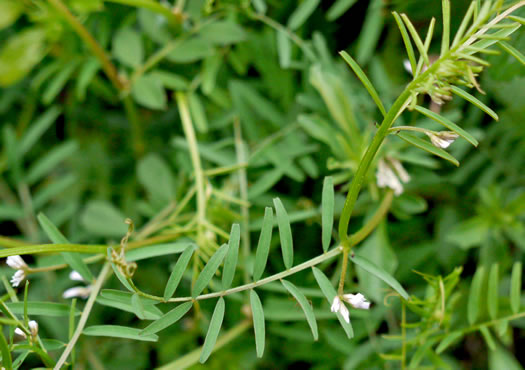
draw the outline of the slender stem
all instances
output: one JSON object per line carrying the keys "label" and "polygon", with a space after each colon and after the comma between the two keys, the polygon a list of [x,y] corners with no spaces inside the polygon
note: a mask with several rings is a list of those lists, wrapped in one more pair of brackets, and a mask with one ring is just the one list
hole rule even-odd
{"label": "slender stem", "polygon": [[204,178],[199,154],[197,141],[190,114],[189,112],[187,99],[185,94],[181,92],[176,92],[176,98],[178,105],[184,132],[186,137],[194,171],[197,193],[197,217],[200,224],[205,220],[206,210],[206,200],[204,184]]}
{"label": "slender stem", "polygon": [[401,301],[402,307],[402,321],[401,325],[402,339],[402,345],[401,354],[402,358],[401,361],[401,369],[404,370],[406,367],[406,307],[404,301]]}
{"label": "slender stem", "polygon": [[77,18],[76,18],[62,2],[61,0],[47,0],[58,12],[62,14],[71,27],[75,30],[80,37],[92,50],[101,63],[104,71],[116,89],[120,91],[124,90],[125,86],[119,78],[117,70],[103,49]]}
{"label": "slender stem", "polygon": [[[182,357],[159,368],[156,370],[177,370],[189,367],[195,364],[199,361],[200,355],[202,351],[202,346],[188,353]],[[249,328],[253,325],[247,320],[240,323],[219,337],[215,345],[213,350],[215,351],[221,348],[245,332]]]}
{"label": "slender stem", "polygon": [[107,2],[111,2],[116,3],[143,8],[147,9],[158,14],[165,16],[170,22],[175,23],[179,23],[179,18],[175,16],[175,14],[168,8],[155,1],[130,0],[106,0]]}
{"label": "slender stem", "polygon": [[67,359],[69,355],[81,334],[87,321],[95,301],[102,286],[110,269],[110,263],[105,263],[95,283],[92,288],[90,295],[87,301],[81,316],[77,327],[73,335],[66,348],[60,357],[54,369],[55,370],[60,370]]}
{"label": "slender stem", "polygon": [[350,249],[350,247],[348,246],[343,246],[343,251],[342,266],[339,283],[338,288],[338,295],[340,296],[343,294],[344,290],[344,285],[347,271],[348,263],[348,257]]}
{"label": "slender stem", "polygon": [[28,245],[30,245],[30,243],[23,241],[10,238],[2,236],[0,236],[0,246],[3,247],[7,248],[20,247]]}

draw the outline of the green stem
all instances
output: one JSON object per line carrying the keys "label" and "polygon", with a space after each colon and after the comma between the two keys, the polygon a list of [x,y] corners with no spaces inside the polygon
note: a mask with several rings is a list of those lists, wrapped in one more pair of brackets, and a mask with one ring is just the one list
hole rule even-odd
{"label": "green stem", "polygon": [[412,93],[411,88],[421,77],[426,75],[430,69],[430,68],[418,78],[410,83],[401,95],[397,99],[389,110],[366,152],[355,174],[346,199],[339,223],[339,236],[343,245],[349,245],[348,230],[350,218],[358,195],[366,176],[369,167],[381,145],[388,133],[388,130],[393,123],[400,110]]}
{"label": "green stem", "polygon": [[104,71],[116,89],[120,91],[125,90],[125,85],[120,80],[116,69],[103,49],[77,18],[76,18],[62,2],[61,0],[47,0],[60,14],[62,14],[71,27],[75,30],[80,37],[91,49],[100,62]]}
{"label": "green stem", "polygon": [[189,111],[187,99],[186,95],[181,92],[176,92],[176,98],[183,127],[183,130],[186,137],[194,171],[197,193],[197,216],[199,224],[205,222],[206,210],[206,200],[204,184],[204,177],[201,164],[196,137]]}
{"label": "green stem", "polygon": [[77,327],[73,335],[66,348],[60,357],[54,369],[55,370],[60,370],[67,359],[69,355],[81,334],[84,328],[98,294],[110,270],[110,263],[105,263],[100,273],[97,278],[96,282],[93,286],[89,297],[87,301],[81,316]]}
{"label": "green stem", "polygon": [[388,129],[388,132],[397,134],[400,131],[414,131],[423,133],[428,135],[429,134],[435,134],[435,132],[434,131],[423,128],[412,126],[396,126]]}
{"label": "green stem", "polygon": [[129,6],[144,8],[161,15],[165,16],[170,22],[175,23],[179,23],[179,18],[175,16],[169,8],[163,6],[159,3],[155,1],[135,0],[106,0],[106,2],[110,2],[117,3]]}

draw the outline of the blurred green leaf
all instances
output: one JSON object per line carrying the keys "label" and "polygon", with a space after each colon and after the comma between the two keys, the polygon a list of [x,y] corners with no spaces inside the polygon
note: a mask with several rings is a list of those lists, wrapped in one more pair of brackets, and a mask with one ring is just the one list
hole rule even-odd
{"label": "blurred green leaf", "polygon": [[140,335],[140,329],[114,325],[96,325],[88,327],[83,330],[82,334],[89,336],[106,337],[119,338],[136,340],[143,341],[156,342],[159,337],[153,334],[149,335]]}

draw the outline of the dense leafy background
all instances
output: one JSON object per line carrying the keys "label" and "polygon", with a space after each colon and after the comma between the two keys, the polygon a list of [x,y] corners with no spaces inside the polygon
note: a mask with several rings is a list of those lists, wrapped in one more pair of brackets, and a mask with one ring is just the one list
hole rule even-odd
{"label": "dense leafy background", "polygon": [[[0,82],[1,149],[0,154],[0,234],[33,243],[49,242],[37,225],[36,215],[43,211],[74,244],[117,243],[126,232],[125,217],[131,218],[139,229],[171,203],[181,201],[193,185],[193,170],[174,92],[186,91],[205,170],[237,164],[234,125],[238,119],[247,148],[251,242],[255,249],[265,207],[272,206],[272,197],[280,197],[292,219],[296,264],[321,253],[320,207],[323,176],[333,175],[336,186],[336,214],[340,212],[347,185],[381,117],[370,97],[336,52],[345,50],[361,64],[388,107],[411,78],[403,68],[404,46],[390,11],[406,12],[423,35],[432,15],[440,20],[441,2],[401,1],[336,1],[352,7],[339,15],[333,1],[268,1],[265,19],[247,2],[188,0],[182,13],[160,14],[115,2],[71,0],[65,1],[108,54],[124,81],[130,81],[129,91],[118,92],[102,70],[99,61],[58,12],[45,1],[5,1],[0,4]],[[499,123],[457,98],[442,107],[442,112],[481,141],[476,149],[460,138],[449,150],[462,163],[459,168],[408,146],[397,138],[389,139],[381,152],[402,160],[412,178],[403,195],[395,199],[388,219],[357,250],[396,277],[410,293],[423,298],[433,293],[426,281],[412,270],[444,277],[463,265],[456,304],[447,309],[447,327],[463,324],[471,280],[476,268],[499,262],[500,294],[507,296],[512,263],[524,260],[525,242],[525,104],[525,67],[506,53],[487,57],[492,66],[479,78],[486,95],[475,95],[499,113]],[[211,356],[207,368],[283,368],[294,365],[321,368],[397,368],[399,363],[386,361],[378,355],[398,348],[400,343],[382,338],[381,334],[398,334],[401,311],[396,299],[383,303],[388,290],[382,282],[357,268],[348,284],[375,302],[370,313],[352,312],[355,338],[348,342],[318,289],[309,292],[319,322],[320,340],[315,343],[299,306],[278,286],[258,291],[265,308],[267,337],[264,358],[257,359],[251,330]],[[142,369],[167,363],[202,345],[215,302],[201,302],[203,317],[190,315],[160,334],[157,344],[90,336],[81,338],[76,354],[79,368]],[[510,329],[497,340],[497,349],[489,350],[479,332],[470,333],[440,356],[453,368],[510,368],[524,362],[525,320],[512,321]],[[224,198],[240,196],[238,171],[209,177],[208,221],[229,233],[232,223],[242,221],[240,206]],[[140,261],[134,282],[153,294],[162,295],[176,256]],[[65,302],[60,294],[71,285],[65,270],[31,276],[30,300]],[[376,188],[374,171],[370,171],[367,187],[361,195],[349,229],[356,230],[377,205],[383,190]],[[134,314],[96,304],[88,323],[145,327]],[[41,335],[67,342],[67,330],[62,318],[39,318]],[[243,295],[228,298],[223,328],[233,327],[242,317]],[[275,229],[266,275],[284,270]],[[457,29],[469,1],[453,1],[452,30]],[[316,288],[311,270],[289,278],[295,285]],[[403,115],[404,124],[432,127],[432,123],[411,111]],[[188,219],[180,216],[155,234],[176,234]],[[60,262],[60,256],[26,257],[26,261],[43,266]],[[525,51],[525,34],[519,30],[508,43]],[[140,67],[160,50],[172,49],[145,71]],[[334,264],[324,269],[335,285],[340,267]],[[210,245],[225,243],[224,235],[207,233]],[[190,290],[191,272],[180,287],[185,296]],[[120,289],[117,279],[113,278],[104,287]],[[431,45],[431,53],[439,53],[439,42]],[[441,363],[430,356],[428,367]],[[275,29],[275,21],[289,29]],[[36,357],[25,364],[39,365]],[[293,32],[296,43],[284,32]],[[7,276],[13,272],[6,267],[2,272]],[[233,283],[241,284],[240,272]]]}

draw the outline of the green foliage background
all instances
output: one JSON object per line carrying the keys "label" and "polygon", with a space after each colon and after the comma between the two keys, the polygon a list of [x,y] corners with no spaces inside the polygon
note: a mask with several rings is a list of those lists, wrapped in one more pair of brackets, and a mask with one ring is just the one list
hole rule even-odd
{"label": "green foliage background", "polygon": [[[386,106],[390,106],[412,77],[404,70],[405,49],[391,11],[405,12],[423,36],[431,17],[437,17],[435,35],[441,35],[441,1],[397,1],[209,1],[199,0],[159,3],[152,1],[69,0],[62,2],[93,36],[115,68],[113,76],[90,45],[80,38],[52,1],[0,1],[0,119],[2,143],[0,153],[0,236],[0,247],[49,243],[48,235],[40,229],[36,216],[42,211],[73,244],[117,245],[127,229],[123,219],[132,218],[137,231],[129,240],[171,243],[191,239],[213,251],[228,240],[232,223],[241,223],[241,230],[250,230],[251,250],[255,251],[265,209],[279,196],[292,223],[295,265],[321,254],[321,196],[324,176],[334,176],[336,220],[352,177],[381,116],[364,87],[336,52],[346,50],[365,70]],[[478,79],[485,94],[474,94],[499,114],[499,122],[456,97],[441,107],[441,113],[471,133],[480,143],[476,149],[460,137],[448,150],[461,164],[458,168],[395,137],[389,138],[380,153],[401,160],[412,178],[402,195],[394,198],[389,215],[356,250],[396,278],[410,294],[429,301],[425,316],[407,308],[406,319],[445,334],[465,326],[473,275],[483,267],[488,273],[498,264],[495,289],[483,285],[478,321],[492,320],[510,312],[509,295],[512,265],[525,257],[525,66],[505,52],[486,58],[491,65]],[[319,339],[315,343],[301,309],[281,285],[273,282],[258,290],[266,318],[266,350],[258,360],[251,327],[210,357],[205,368],[285,368],[292,365],[319,368],[399,368],[398,358],[387,355],[400,352],[400,341],[382,335],[399,335],[403,309],[397,298],[384,299],[391,290],[380,280],[358,268],[351,270],[346,289],[362,293],[374,303],[372,311],[351,311],[355,337],[348,341],[316,284],[311,270],[288,277],[311,300],[319,327]],[[156,343],[101,337],[82,336],[76,349],[77,368],[140,369],[168,364],[202,345],[215,303],[202,301],[199,308],[160,334]],[[419,335],[408,349],[410,360],[419,346],[429,345],[419,366],[433,367],[510,369],[522,367],[525,319],[503,320],[487,334],[474,329],[442,352]],[[169,217],[193,187],[195,172],[180,116],[185,105],[189,110],[205,175],[206,219],[211,226],[202,234],[190,222],[198,211],[194,198],[180,214]],[[133,282],[149,293],[161,296],[178,256],[173,254],[140,261]],[[68,303],[60,294],[72,285],[67,269],[30,275],[29,300]],[[376,186],[375,169],[370,170],[349,228],[357,231],[376,209],[384,192]],[[87,326],[107,324],[143,328],[147,325],[134,314],[106,306],[101,299],[95,305]],[[41,336],[68,343],[67,317],[38,317]],[[248,295],[228,296],[222,333],[242,322]],[[438,321],[433,308],[437,281],[455,271],[460,275],[457,286],[446,293],[447,302]],[[265,276],[285,270],[275,226]],[[60,254],[23,257],[39,268],[64,262]],[[412,111],[403,114],[404,124],[436,129],[436,124]],[[456,31],[470,2],[453,1],[451,29]],[[192,270],[187,271],[175,296],[191,294]],[[323,264],[323,270],[336,286],[341,263]],[[520,29],[507,43],[524,53],[525,35]],[[200,260],[193,260],[193,280],[212,253],[203,253]],[[241,271],[251,274],[255,253],[242,260]],[[31,354],[24,366],[41,366],[39,358]],[[113,276],[103,288],[123,289]],[[440,42],[433,42],[428,54],[439,54]],[[236,273],[233,286],[242,284],[242,272]],[[419,105],[430,106],[429,97],[420,97]],[[64,344],[56,344],[59,350],[49,352],[57,358]],[[14,272],[6,266],[2,271],[7,278]],[[501,311],[493,317],[492,300]],[[247,194],[243,194],[243,175],[247,180]]]}

